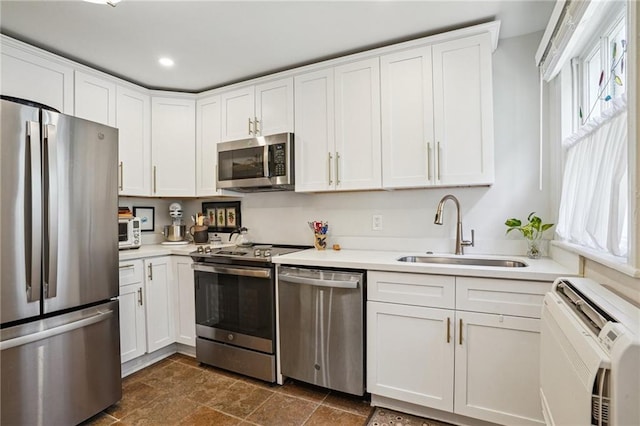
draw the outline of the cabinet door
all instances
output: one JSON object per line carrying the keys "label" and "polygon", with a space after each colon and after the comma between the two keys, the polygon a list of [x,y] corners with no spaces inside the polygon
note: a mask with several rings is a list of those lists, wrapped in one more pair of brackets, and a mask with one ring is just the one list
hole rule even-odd
{"label": "cabinet door", "polygon": [[123,363],[143,355],[146,351],[145,310],[144,311],[143,286],[141,282],[123,286],[119,287],[119,308],[120,330],[121,362]]}
{"label": "cabinet door", "polygon": [[193,262],[191,258],[184,256],[173,256],[173,270],[175,274],[176,284],[174,287],[176,296],[174,305],[176,314],[175,318],[176,330],[176,342],[195,347],[195,302],[194,279],[194,273],[191,267]]}
{"label": "cabinet door", "polygon": [[186,99],[164,98],[153,97],[152,102],[152,195],[161,196],[195,196],[195,101]]}
{"label": "cabinet door", "polygon": [[373,394],[447,411],[453,411],[453,382],[454,354],[453,311],[395,304],[372,302],[367,302],[367,391]]}
{"label": "cabinet door", "polygon": [[145,284],[146,292],[145,296],[146,308],[147,340],[147,348],[150,353],[174,342],[174,316],[172,294],[172,282],[170,257],[145,259],[145,269],[146,275]]}
{"label": "cabinet door", "polygon": [[335,140],[335,173],[336,189],[348,190],[373,189],[381,188],[381,149],[380,126],[380,95],[379,58],[375,58],[335,67],[335,127],[336,131]]}
{"label": "cabinet door", "polygon": [[116,90],[116,126],[119,130],[119,194],[133,196],[151,196],[151,140],[150,133],[151,119],[150,96],[141,92],[118,86]]}
{"label": "cabinet door", "polygon": [[389,188],[422,187],[434,184],[434,140],[432,68],[431,47],[428,46],[381,56],[381,113],[382,135],[382,163],[383,186]]}
{"label": "cabinet door", "polygon": [[296,192],[325,191],[335,187],[335,182],[333,177],[334,155],[334,90],[333,69],[325,69],[301,75],[295,77],[295,176]]}
{"label": "cabinet door", "polygon": [[2,54],[2,71],[0,75],[0,85],[3,95],[35,101],[52,107],[63,113],[73,115],[74,78],[73,69],[42,56],[12,45],[19,43],[3,37],[0,46]]}
{"label": "cabinet door", "polygon": [[116,126],[116,87],[115,83],[79,71],[75,71],[75,116],[81,118],[111,126]]}
{"label": "cabinet door", "polygon": [[247,87],[224,93],[220,95],[221,104],[222,130],[221,140],[226,141],[249,138],[255,135],[254,121],[256,116],[254,106],[254,86],[252,85]]}
{"label": "cabinet door", "polygon": [[528,318],[456,311],[456,327],[459,334],[456,339],[455,360],[455,413],[500,424],[517,425],[535,425],[544,424],[539,395],[539,346],[540,320]]}
{"label": "cabinet door", "polygon": [[294,112],[293,77],[257,85],[255,87],[255,111],[257,119],[254,129],[257,135],[267,135],[294,131]]}
{"label": "cabinet door", "polygon": [[196,196],[208,196],[219,195],[216,185],[217,165],[217,145],[220,141],[221,135],[221,121],[220,100],[220,96],[212,96],[197,101],[196,108]]}
{"label": "cabinet door", "polygon": [[492,75],[490,34],[486,33],[480,35],[434,45],[432,49],[433,55],[434,118],[435,122],[436,160],[436,183],[443,185],[470,184],[492,184],[494,179],[493,126]]}

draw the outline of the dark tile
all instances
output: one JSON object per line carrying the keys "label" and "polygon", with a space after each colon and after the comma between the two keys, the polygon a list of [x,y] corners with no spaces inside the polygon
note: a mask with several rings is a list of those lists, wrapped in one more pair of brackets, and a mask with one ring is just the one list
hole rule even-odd
{"label": "dark tile", "polygon": [[241,424],[243,420],[229,416],[216,410],[204,406],[200,406],[190,415],[182,420],[178,425],[191,426],[233,426]]}
{"label": "dark tile", "polygon": [[364,426],[367,422],[367,417],[358,415],[348,412],[322,405],[316,409],[308,420],[303,424],[306,426],[334,426],[338,425],[343,426]]}
{"label": "dark tile", "polygon": [[128,383],[135,382],[143,380],[156,371],[165,367],[173,363],[173,361],[168,358],[165,358],[152,365],[147,367],[132,374],[124,378],[123,379],[123,385]]}
{"label": "dark tile", "polygon": [[235,381],[230,387],[216,395],[213,400],[209,401],[206,405],[222,412],[228,414],[241,418],[245,418],[274,394],[272,391],[240,381]]}
{"label": "dark tile", "polygon": [[121,420],[124,424],[133,426],[136,425],[168,425],[177,424],[190,415],[198,409],[198,404],[183,397],[169,397],[165,398],[159,398],[135,410],[126,416]]}
{"label": "dark tile", "polygon": [[121,419],[133,411],[158,398],[165,398],[168,394],[164,389],[154,387],[140,381],[126,383],[123,387],[123,395],[121,400],[117,403],[107,408],[105,412],[117,419]]}
{"label": "dark tile", "polygon": [[200,367],[200,362],[195,359],[197,358],[186,355],[178,353],[177,353],[169,357],[172,361],[181,363],[194,367]]}
{"label": "dark tile", "polygon": [[275,389],[277,392],[309,400],[315,402],[320,402],[324,400],[329,393],[329,390],[309,384],[288,379],[285,384]]}
{"label": "dark tile", "polygon": [[192,380],[189,387],[185,389],[184,395],[190,399],[201,404],[206,404],[213,401],[223,392],[230,388],[237,380],[228,377],[213,371],[203,371],[201,374]]}
{"label": "dark tile", "polygon": [[163,368],[157,370],[150,374],[141,381],[149,385],[165,390],[175,396],[183,395],[186,390],[190,389],[194,379],[205,373],[203,370],[177,362],[173,362]]}
{"label": "dark tile", "polygon": [[358,397],[333,391],[323,400],[322,404],[335,408],[337,408],[362,416],[369,417],[375,408],[370,405],[370,401],[362,397]]}
{"label": "dark tile", "polygon": [[303,425],[317,407],[318,403],[282,394],[276,393],[248,417],[247,420],[265,426],[298,426]]}

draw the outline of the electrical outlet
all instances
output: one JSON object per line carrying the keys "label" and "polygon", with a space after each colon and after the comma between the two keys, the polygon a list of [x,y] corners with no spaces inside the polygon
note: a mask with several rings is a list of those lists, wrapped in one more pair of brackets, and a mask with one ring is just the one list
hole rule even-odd
{"label": "electrical outlet", "polygon": [[382,215],[373,215],[372,218],[372,230],[376,231],[380,231],[383,230],[382,217]]}

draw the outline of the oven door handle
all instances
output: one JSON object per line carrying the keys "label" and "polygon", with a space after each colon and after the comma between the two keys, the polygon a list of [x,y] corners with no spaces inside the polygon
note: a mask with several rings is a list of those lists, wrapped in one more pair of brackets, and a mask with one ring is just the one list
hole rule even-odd
{"label": "oven door handle", "polygon": [[192,263],[192,269],[196,271],[215,273],[225,274],[232,275],[253,277],[262,278],[271,278],[271,269],[245,268],[221,266],[215,266],[208,264],[196,263]]}

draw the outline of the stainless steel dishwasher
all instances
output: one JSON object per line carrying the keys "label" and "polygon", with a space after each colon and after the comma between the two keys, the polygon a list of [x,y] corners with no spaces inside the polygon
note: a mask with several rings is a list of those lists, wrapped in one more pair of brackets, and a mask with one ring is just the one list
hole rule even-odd
{"label": "stainless steel dishwasher", "polygon": [[364,300],[365,274],[360,271],[348,271],[326,270],[279,266],[278,271],[278,286],[281,371],[283,375],[298,380],[355,395],[363,395],[365,390],[364,359]]}

